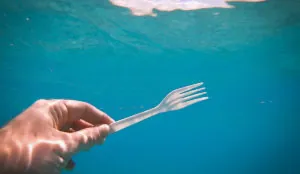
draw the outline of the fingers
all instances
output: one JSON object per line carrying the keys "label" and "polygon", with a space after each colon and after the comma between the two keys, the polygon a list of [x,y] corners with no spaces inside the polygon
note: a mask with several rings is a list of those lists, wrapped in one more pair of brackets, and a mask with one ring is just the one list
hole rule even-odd
{"label": "fingers", "polygon": [[74,131],[78,131],[86,128],[94,127],[94,125],[89,123],[85,121],[80,119],[81,120],[77,120],[72,123],[71,127]]}
{"label": "fingers", "polygon": [[109,130],[109,126],[105,124],[104,125],[93,127],[88,128],[84,129],[71,133],[71,140],[72,144],[70,145],[71,149],[70,148],[71,152],[69,153],[75,153],[79,151],[86,150],[90,149],[92,146],[102,144],[104,143],[106,137],[107,137]]}
{"label": "fingers", "polygon": [[81,126],[87,127],[91,127],[86,125],[88,124],[83,123],[83,121],[92,125],[110,124],[114,122],[114,120],[105,113],[99,110],[91,104],[84,102],[73,100],[41,100],[44,102],[37,102],[40,103],[46,103],[48,107],[44,107],[48,109],[49,109],[50,117],[52,118],[54,125],[54,127],[60,130],[67,130],[71,127],[73,123],[79,120],[82,120],[77,123],[75,123],[75,127],[83,127]]}
{"label": "fingers", "polygon": [[63,129],[62,127],[61,131],[72,133],[70,132],[73,132],[87,128],[96,126],[94,125],[89,123],[81,119],[79,120],[74,121],[71,125],[66,125]]}
{"label": "fingers", "polygon": [[99,110],[95,107],[92,105],[88,103],[74,100],[62,100],[64,104],[64,105],[67,109],[67,113],[69,113],[64,117],[67,117],[68,121],[67,122],[71,123],[77,120],[79,120],[81,119],[85,121],[94,125],[106,124],[110,124],[114,122],[114,120],[105,113]]}

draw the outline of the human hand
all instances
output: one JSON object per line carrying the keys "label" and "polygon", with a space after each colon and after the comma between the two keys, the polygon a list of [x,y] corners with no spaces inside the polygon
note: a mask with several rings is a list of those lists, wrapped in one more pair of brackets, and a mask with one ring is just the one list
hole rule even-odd
{"label": "human hand", "polygon": [[115,121],[107,115],[90,104],[83,102],[72,100],[39,100],[11,121],[4,127],[0,131],[0,174],[15,174],[19,173],[26,174],[59,174],[62,169],[72,169],[75,164],[71,158],[77,152],[88,149],[97,144],[102,144],[109,132],[109,125]]}

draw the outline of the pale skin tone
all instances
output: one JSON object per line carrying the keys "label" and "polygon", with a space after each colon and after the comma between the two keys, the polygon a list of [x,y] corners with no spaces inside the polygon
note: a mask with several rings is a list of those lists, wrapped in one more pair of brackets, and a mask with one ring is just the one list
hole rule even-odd
{"label": "pale skin tone", "polygon": [[104,143],[109,131],[109,125],[115,121],[105,113],[99,110],[91,104],[84,102],[72,100],[38,100],[27,109],[12,120],[6,125],[0,129],[0,174],[60,174],[63,169],[72,170],[75,165],[72,159],[73,155],[81,151],[87,150],[96,145]]}

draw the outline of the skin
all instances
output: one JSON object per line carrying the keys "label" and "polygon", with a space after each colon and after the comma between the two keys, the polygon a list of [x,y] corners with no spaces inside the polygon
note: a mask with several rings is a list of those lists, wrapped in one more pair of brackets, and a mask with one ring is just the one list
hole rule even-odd
{"label": "skin", "polygon": [[75,153],[89,149],[95,145],[103,144],[109,132],[109,125],[115,121],[106,114],[90,104],[85,102],[70,100],[38,100],[23,112],[12,120],[0,130],[0,174],[60,174],[63,169],[72,170],[75,164],[71,158]]}

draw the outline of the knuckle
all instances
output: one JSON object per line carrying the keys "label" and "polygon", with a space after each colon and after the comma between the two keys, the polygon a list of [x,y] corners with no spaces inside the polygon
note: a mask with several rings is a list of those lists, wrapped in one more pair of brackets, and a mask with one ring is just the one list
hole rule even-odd
{"label": "knuckle", "polygon": [[66,114],[68,111],[67,107],[66,102],[65,100],[57,100],[57,101],[54,105],[58,107],[59,107],[59,109],[64,113],[62,114]]}
{"label": "knuckle", "polygon": [[39,99],[35,101],[34,104],[36,106],[43,106],[48,104],[48,100],[44,99]]}
{"label": "knuckle", "polygon": [[49,108],[53,115],[57,116],[60,119],[64,119],[62,118],[68,114],[68,110],[66,105],[64,101],[65,100],[55,100],[53,101],[48,103]]}

